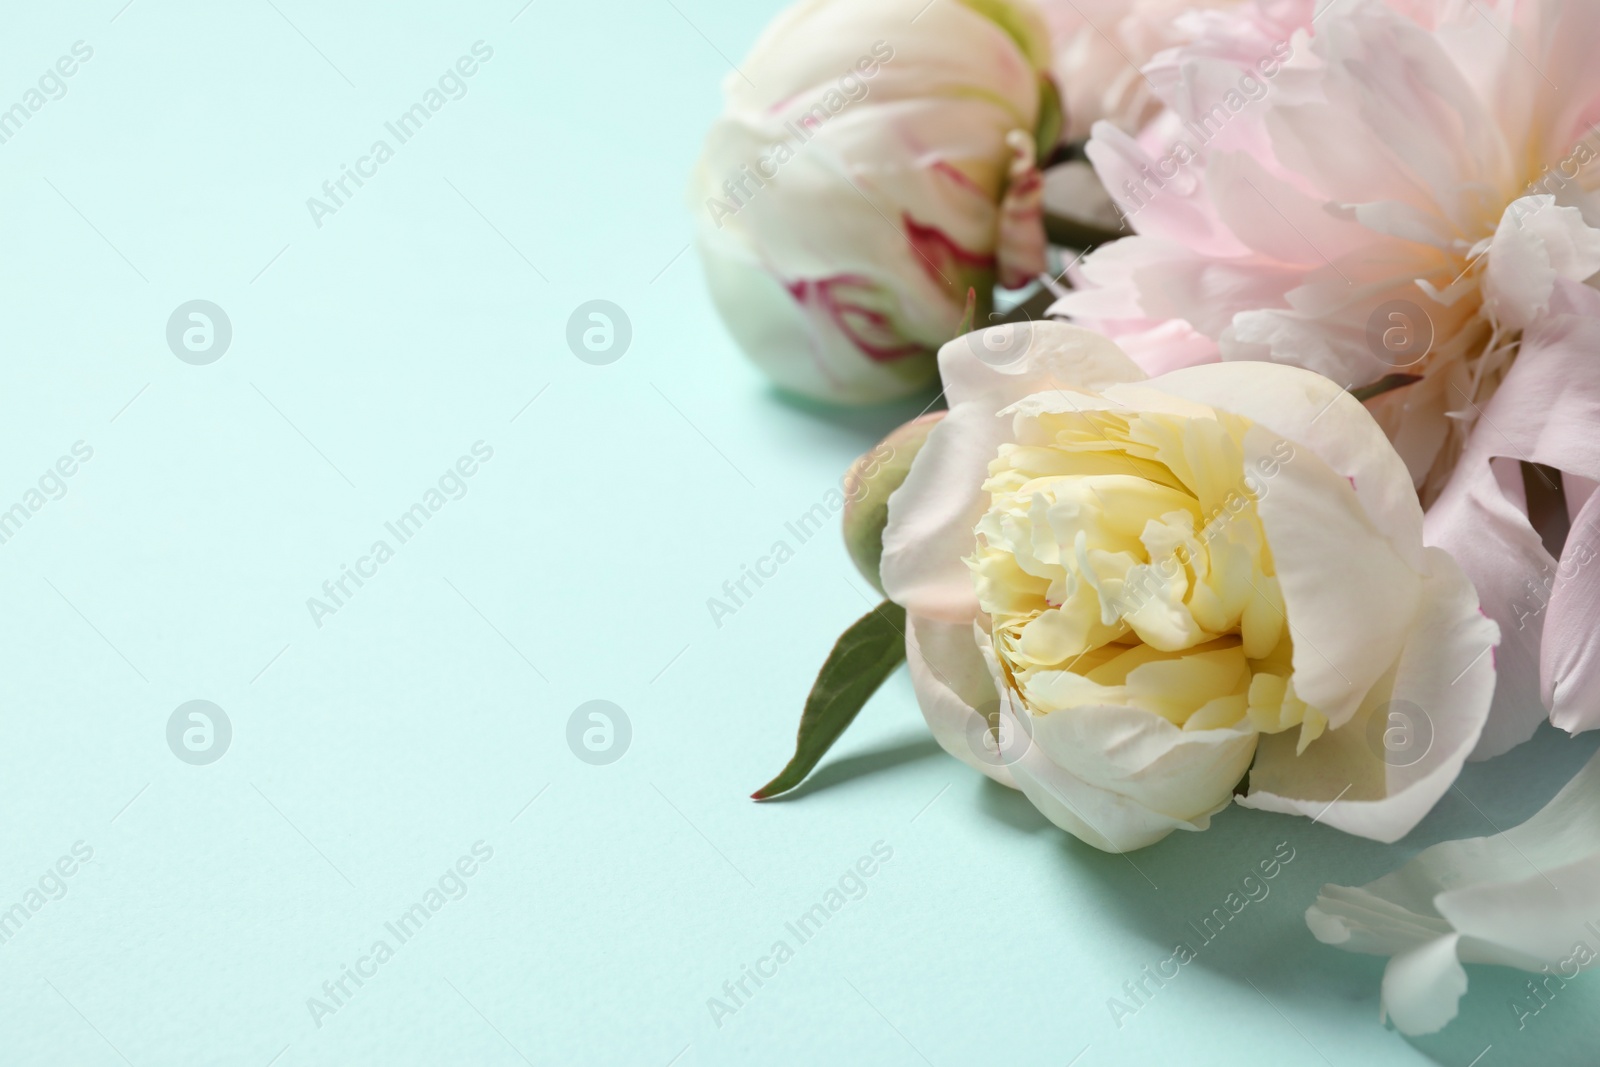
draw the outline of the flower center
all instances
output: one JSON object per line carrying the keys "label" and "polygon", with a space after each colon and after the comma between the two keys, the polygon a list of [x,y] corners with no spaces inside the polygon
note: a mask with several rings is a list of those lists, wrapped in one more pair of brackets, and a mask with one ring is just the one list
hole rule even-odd
{"label": "flower center", "polygon": [[1327,720],[1295,695],[1292,682],[1293,647],[1272,556],[1255,504],[1294,450],[1284,441],[1269,474],[1244,465],[1243,443],[1250,421],[1196,405],[1190,415],[1091,409],[1036,413],[1018,417],[1019,442],[1003,445],[989,469],[990,507],[976,528],[976,550],[968,560],[998,659],[1023,703],[1037,715],[1087,704],[1131,706],[1151,711],[1186,729],[1232,727],[1244,720],[1265,733],[1301,726],[1300,749],[1321,733]]}

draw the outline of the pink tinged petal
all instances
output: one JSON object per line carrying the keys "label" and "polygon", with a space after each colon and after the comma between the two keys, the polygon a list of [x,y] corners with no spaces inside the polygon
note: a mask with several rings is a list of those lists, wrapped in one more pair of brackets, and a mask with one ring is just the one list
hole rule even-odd
{"label": "pink tinged petal", "polygon": [[1594,495],[1596,488],[1600,488],[1600,482],[1569,473],[1564,473],[1563,482],[1564,495],[1567,506],[1570,526],[1575,529],[1577,517],[1590,498]]}
{"label": "pink tinged petal", "polygon": [[1364,321],[1360,319],[1316,318],[1289,310],[1266,309],[1242,312],[1235,316],[1229,329],[1221,335],[1219,347],[1225,359],[1237,361],[1270,361],[1303,368],[1328,377],[1338,382],[1356,385],[1375,381],[1393,369],[1376,358],[1368,348]]}
{"label": "pink tinged petal", "polygon": [[1591,481],[1600,480],[1600,435],[1593,431],[1600,422],[1600,361],[1594,357],[1600,350],[1600,291],[1565,280],[1557,283],[1548,314],[1533,325],[1523,339],[1521,351],[1508,376],[1486,411],[1503,433],[1496,439],[1504,445],[1507,433],[1532,461],[1552,466]]}
{"label": "pink tinged petal", "polygon": [[906,638],[908,668],[922,713],[936,741],[947,752],[1004,785],[1017,788],[1005,762],[979,759],[972,741],[989,727],[985,716],[998,708],[998,693],[993,676],[976,641],[973,623],[948,623],[908,613]]}
{"label": "pink tinged petal", "polygon": [[832,277],[783,281],[786,291],[807,314],[828,324],[871,361],[887,363],[930,353],[921,343],[905,338],[890,309],[897,303],[892,290],[863,275],[841,274]]}
{"label": "pink tinged petal", "polygon": [[1503,327],[1514,330],[1528,327],[1549,308],[1558,278],[1580,283],[1600,269],[1600,230],[1587,225],[1577,207],[1557,207],[1553,196],[1539,195],[1518,198],[1505,209],[1489,248],[1485,287],[1489,310]]}
{"label": "pink tinged petal", "polygon": [[1345,203],[1365,203],[1395,199],[1420,211],[1436,210],[1431,196],[1395,162],[1362,116],[1343,107],[1320,103],[1284,104],[1273,109],[1266,119],[1276,156],[1287,166],[1301,175],[1315,175],[1319,187],[1330,200]]}
{"label": "pink tinged petal", "polygon": [[1154,157],[1135,138],[1107,123],[1099,123],[1084,151],[1104,185],[1136,232],[1179,244],[1203,254],[1221,256],[1238,256],[1247,250],[1222,224],[1198,180],[1204,169],[1203,160],[1191,159],[1181,165],[1174,158],[1163,168],[1162,163],[1170,157]]}
{"label": "pink tinged petal", "polygon": [[948,160],[940,158],[929,164],[929,170],[948,179],[974,196],[987,200],[992,199],[990,191],[977,183],[967,174]]}
{"label": "pink tinged petal", "polygon": [[[1495,475],[1494,463],[1513,465],[1525,458],[1585,479],[1600,480],[1600,437],[1592,430],[1600,421],[1600,365],[1593,357],[1600,348],[1600,292],[1562,280],[1553,291],[1551,310],[1525,333],[1520,354],[1478,422],[1448,484],[1427,515],[1425,539],[1450,551],[1477,585],[1487,614],[1500,625],[1505,639],[1499,651],[1499,680],[1494,711],[1474,758],[1494,756],[1529,738],[1545,716],[1540,694],[1555,695],[1557,674],[1540,681],[1546,654],[1541,651],[1541,635],[1550,613],[1551,581],[1559,568],[1529,523],[1519,489],[1510,496]],[[1577,670],[1587,661],[1564,635],[1549,654],[1550,671]],[[1583,611],[1581,598],[1591,579],[1568,568],[1577,596],[1561,609],[1564,618],[1574,619]]]}
{"label": "pink tinged petal", "polygon": [[[1094,289],[1068,295],[1054,306],[1067,313],[1112,318],[1184,319],[1206,337],[1219,338],[1240,311],[1284,305],[1284,294],[1302,282],[1305,270],[1253,259],[1216,259],[1199,256],[1177,247],[1137,238],[1118,240],[1085,258],[1084,276],[1096,286],[1121,281],[1124,292],[1112,295],[1119,303],[1109,303]],[[1126,309],[1123,315],[1114,314],[1117,308]],[[1102,277],[1101,269],[1111,267]]]}
{"label": "pink tinged petal", "polygon": [[996,254],[999,282],[1005,288],[1019,288],[1043,272],[1047,265],[1045,232],[1043,222],[1043,179],[1034,159],[1034,149],[1031,137],[1019,130],[1008,135],[1007,142],[1013,153],[1006,192],[1000,206]]}
{"label": "pink tinged petal", "polygon": [[1573,734],[1600,727],[1600,602],[1600,565],[1595,546],[1600,535],[1600,495],[1591,495],[1573,524],[1560,562],[1556,569],[1543,631],[1540,659],[1541,693],[1553,724]]}
{"label": "pink tinged petal", "polygon": [[[1412,829],[1456,780],[1487,719],[1495,682],[1492,648],[1498,638],[1498,629],[1478,612],[1477,592],[1446,552],[1428,548],[1420,607],[1404,628],[1406,642],[1394,667],[1366,696],[1356,714],[1340,728],[1328,730],[1297,756],[1294,732],[1263,736],[1252,772],[1249,795],[1238,800],[1242,806],[1310,816],[1347,833],[1393,843]],[[1384,734],[1389,728],[1404,730],[1405,746],[1387,747]]]}
{"label": "pink tinged petal", "polygon": [[[1462,226],[1472,222],[1479,204],[1479,186],[1503,187],[1511,176],[1507,148],[1499,129],[1441,39],[1395,11],[1373,4],[1352,9],[1338,32],[1319,34],[1312,48],[1329,62],[1326,93],[1347,114],[1360,116],[1372,141],[1339,145],[1356,165],[1372,157],[1393,160]],[[1379,198],[1368,196],[1340,196],[1349,203]]]}
{"label": "pink tinged petal", "polygon": [[[1502,753],[1529,739],[1547,714],[1539,698],[1539,645],[1546,604],[1539,577],[1552,562],[1523,513],[1502,494],[1486,456],[1473,457],[1471,444],[1446,489],[1428,513],[1425,528],[1426,542],[1449,550],[1477,586],[1486,614],[1499,625],[1504,638],[1497,655],[1498,680],[1493,710],[1473,758],[1486,759]],[[1473,436],[1489,431],[1481,425]]]}
{"label": "pink tinged petal", "polygon": [[1218,214],[1226,225],[1250,251],[1279,262],[1315,269],[1348,254],[1361,252],[1371,236],[1328,210],[1327,199],[1308,195],[1290,182],[1274,176],[1258,161],[1241,153],[1214,154],[1207,167],[1206,184]]}
{"label": "pink tinged petal", "polygon": [[[990,462],[1011,435],[1011,419],[997,413],[1012,402],[1039,390],[1080,388],[1093,390],[1144,378],[1138,367],[1110,341],[1087,330],[1055,321],[994,327],[947,342],[940,350],[939,362],[950,412],[931,432],[900,489],[890,496],[881,570],[883,586],[889,598],[914,613],[949,622],[970,622],[978,610],[973,581],[962,559],[975,549],[974,529],[988,503],[982,489]],[[1007,363],[996,358],[986,340],[1006,351],[1022,350]]]}
{"label": "pink tinged petal", "polygon": [[1147,373],[1154,376],[1189,367],[1218,362],[1220,357],[1216,343],[1197,332],[1184,320],[1173,319],[1154,325],[1143,323],[1127,325],[1102,323],[1097,325],[1100,331],[1112,339]]}
{"label": "pink tinged petal", "polygon": [[1076,263],[1069,273],[1074,289],[1048,308],[1048,314],[1093,320],[1142,320],[1167,318],[1148,311],[1142,306],[1141,295],[1134,279],[1135,272],[1154,260],[1186,258],[1189,254],[1182,246],[1153,238],[1134,236],[1110,242]]}
{"label": "pink tinged petal", "polygon": [[995,268],[995,256],[985,253],[975,252],[962,247],[936,225],[920,223],[907,212],[901,217],[905,234],[918,263],[929,279],[962,300],[968,288],[976,288]]}

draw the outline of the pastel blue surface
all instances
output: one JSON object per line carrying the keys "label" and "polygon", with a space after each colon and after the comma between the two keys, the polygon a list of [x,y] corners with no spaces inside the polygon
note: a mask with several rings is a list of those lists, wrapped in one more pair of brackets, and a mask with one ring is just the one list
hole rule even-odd
{"label": "pastel blue surface", "polygon": [[[0,552],[0,1064],[816,1064],[1466,1064],[1587,1063],[1600,992],[1578,981],[1519,1030],[1509,1004],[1527,976],[1477,968],[1461,1022],[1412,1044],[1378,1023],[1379,962],[1316,944],[1301,917],[1322,882],[1365,883],[1439,838],[1489,833],[1533,812],[1595,748],[1554,734],[1469,774],[1407,842],[1386,848],[1290,818],[1237,810],[1126,859],[1088,850],[931,744],[903,673],[886,686],[800,796],[760,807],[745,798],[787,759],[801,698],[834,636],[873,601],[831,528],[801,543],[785,525],[823,499],[851,458],[928,399],[877,412],[822,413],[776,396],[734,350],[704,294],[681,190],[727,72],[779,5],[684,0],[318,5],[299,0],[97,2],[13,7],[0,46],[0,110],[21,101],[78,41],[93,52],[0,143],[0,512],[20,503]],[[1119,1021],[1109,1005],[1285,841],[1295,858],[1188,966]],[[574,309],[601,298],[625,310],[632,344],[609,366],[581,362],[565,340]],[[233,334],[220,359],[197,366],[168,346],[168,317],[192,299],[220,306]],[[195,766],[169,744],[169,719],[189,700],[214,701],[232,726],[222,758]],[[594,699],[623,709],[632,738],[615,763],[586,763],[569,744],[569,718]],[[781,539],[795,554],[720,626],[706,602]],[[480,42],[492,51],[404,144],[386,130]],[[358,164],[370,175],[317,218],[306,202]],[[421,503],[427,518],[402,541],[387,526]],[[828,917],[802,939],[789,926],[819,902]],[[361,164],[381,138],[393,157]]]}

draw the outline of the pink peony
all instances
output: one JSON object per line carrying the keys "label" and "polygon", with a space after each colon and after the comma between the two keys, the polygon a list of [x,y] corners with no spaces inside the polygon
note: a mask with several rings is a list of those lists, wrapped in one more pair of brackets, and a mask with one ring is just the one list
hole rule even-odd
{"label": "pink peony", "polygon": [[[1159,55],[1145,70],[1167,109],[1136,138],[1109,123],[1097,124],[1087,152],[1136,234],[1091,254],[1080,267],[1084,288],[1055,308],[1106,332],[1154,372],[1219,358],[1265,360],[1313,369],[1348,387],[1390,386],[1368,405],[1406,462],[1429,513],[1429,538],[1458,555],[1505,634],[1496,711],[1477,753],[1488,756],[1527,738],[1542,717],[1541,700],[1567,730],[1600,727],[1600,676],[1588,639],[1600,607],[1595,571],[1590,490],[1600,473],[1592,429],[1600,415],[1600,296],[1581,285],[1600,270],[1600,77],[1600,5],[1552,0],[1335,0],[1317,13],[1312,0],[1262,0],[1238,11],[1203,13],[1194,41]],[[1534,460],[1563,470],[1576,522],[1561,561],[1546,552],[1528,519],[1518,460]]]}
{"label": "pink peony", "polygon": [[1193,41],[1201,26],[1191,9],[1237,8],[1242,0],[1039,0],[1050,29],[1053,55],[1051,69],[1062,97],[1064,141],[1079,141],[1088,136],[1095,122],[1105,120],[1134,133],[1159,114],[1163,106],[1140,67],[1164,50]]}

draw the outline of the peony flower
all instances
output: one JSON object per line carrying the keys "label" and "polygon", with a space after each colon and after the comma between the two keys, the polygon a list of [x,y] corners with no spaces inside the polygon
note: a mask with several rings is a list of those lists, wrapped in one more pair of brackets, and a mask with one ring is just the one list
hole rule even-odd
{"label": "peony flower", "polygon": [[1479,614],[1473,588],[1446,552],[1422,546],[1422,515],[1404,465],[1360,403],[1334,383],[1304,370],[1265,364],[1209,365],[1148,378],[1114,343],[1078,327],[1046,322],[991,328],[947,343],[938,354],[950,412],[933,427],[889,503],[881,567],[883,589],[907,614],[907,659],[923,714],[942,747],[1000,782],[1020,789],[1055,824],[1104,851],[1138,849],[1176,829],[1203,830],[1249,771],[1244,806],[1313,816],[1352,833],[1391,842],[1406,833],[1449,787],[1480,734],[1493,686],[1496,627]]}
{"label": "peony flower", "polygon": [[1455,1016],[1469,980],[1462,963],[1495,964],[1533,972],[1526,995],[1509,1002],[1521,1027],[1576,976],[1600,961],[1600,759],[1597,755],[1538,813],[1514,829],[1488,837],[1443,842],[1428,848],[1398,870],[1361,888],[1327,884],[1305,917],[1318,940],[1358,953],[1391,957],[1382,981],[1382,1011],[1404,1034],[1436,1033]]}
{"label": "peony flower", "polygon": [[957,331],[970,287],[986,302],[996,280],[1014,287],[1044,269],[1046,257],[1035,134],[1051,145],[1054,91],[1042,74],[1049,60],[1046,30],[1028,0],[981,0],[925,5],[925,0],[882,0],[865,6],[842,0],[806,0],[779,17],[725,84],[726,109],[709,134],[689,191],[699,247],[714,301],[737,342],[781,387],[824,400],[863,404],[909,394],[933,380],[935,348]]}
{"label": "peony flower", "polygon": [[1192,9],[1235,8],[1242,0],[1040,0],[1053,44],[1051,69],[1060,92],[1063,117],[1062,140],[1073,142],[1088,137],[1095,122],[1103,120],[1134,134],[1159,113],[1164,106],[1140,68],[1162,51],[1194,40],[1198,24],[1189,13]]}
{"label": "peony flower", "polygon": [[[1600,692],[1575,627],[1592,628],[1595,597],[1578,598],[1594,579],[1585,573],[1565,600],[1575,618],[1563,625],[1550,594],[1558,566],[1533,533],[1515,464],[1530,458],[1567,472],[1568,494],[1581,504],[1600,471],[1586,453],[1595,408],[1566,403],[1560,427],[1540,427],[1538,409],[1561,374],[1585,374],[1573,340],[1587,332],[1572,319],[1594,313],[1583,293],[1561,294],[1600,271],[1600,67],[1600,6],[1557,0],[1408,0],[1404,3],[1341,0],[1313,18],[1312,0],[1274,0],[1205,18],[1205,30],[1145,68],[1169,110],[1137,140],[1108,124],[1097,127],[1087,152],[1137,234],[1094,252],[1080,267],[1086,287],[1055,307],[1120,339],[1152,370],[1211,360],[1264,360],[1310,368],[1350,387],[1388,389],[1367,402],[1409,467],[1430,516],[1427,540],[1456,552],[1509,641],[1495,713],[1478,755],[1493,755],[1528,737],[1541,718],[1540,694],[1562,723],[1600,725]],[[1517,366],[1533,348],[1566,351],[1561,371],[1519,374]],[[1530,591],[1553,605],[1530,621],[1524,602]],[[1565,644],[1540,646],[1540,630],[1559,625]],[[1559,312],[1567,340],[1553,339],[1544,323]],[[1496,396],[1519,380],[1531,390],[1519,398]]]}
{"label": "peony flower", "polygon": [[[1600,648],[1595,639],[1600,620],[1600,500],[1592,492],[1600,476],[1600,361],[1600,291],[1563,281],[1552,295],[1548,312],[1522,333],[1518,352],[1499,388],[1488,402],[1448,485],[1425,519],[1427,540],[1450,551],[1473,579],[1504,636],[1496,708],[1480,744],[1480,753],[1497,754],[1529,738],[1546,715],[1556,726],[1573,733],[1600,727]],[[1563,471],[1572,528],[1558,557],[1549,552],[1530,522],[1526,488],[1518,465],[1523,459]]]}

